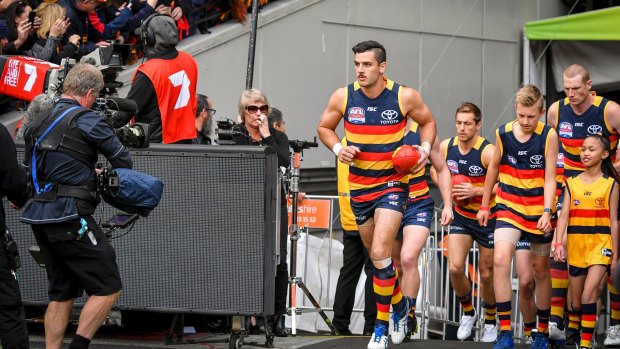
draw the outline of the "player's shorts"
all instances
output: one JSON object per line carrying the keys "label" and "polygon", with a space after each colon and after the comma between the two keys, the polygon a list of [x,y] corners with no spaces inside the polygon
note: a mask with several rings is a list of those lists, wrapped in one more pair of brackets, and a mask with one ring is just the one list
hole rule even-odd
{"label": "player's shorts", "polygon": [[518,242],[517,242],[516,246],[516,250],[519,251],[529,251],[530,249],[530,241],[523,237],[522,236]]}
{"label": "player's shorts", "polygon": [[481,227],[477,220],[476,220],[465,217],[453,210],[454,218],[450,226],[449,234],[460,234],[469,235],[481,246],[488,249],[492,249],[494,246],[494,232],[496,223],[496,219],[489,219],[486,227]]}
{"label": "player's shorts", "polygon": [[[573,277],[577,277],[587,275],[589,266],[587,267],[578,267],[570,265],[569,266],[569,275]],[[609,275],[610,271],[610,265],[601,265],[605,267],[606,267],[607,272]]]}
{"label": "player's shorts", "polygon": [[425,198],[407,201],[404,216],[396,238],[399,240],[403,240],[403,228],[407,226],[421,226],[430,229],[433,220],[434,200],[429,196]]}
{"label": "player's shorts", "polygon": [[369,189],[355,190],[351,192],[350,201],[353,213],[355,216],[357,226],[361,225],[374,216],[375,210],[379,208],[394,210],[403,214],[405,209],[405,205],[408,194],[408,185],[399,181],[392,181]]}

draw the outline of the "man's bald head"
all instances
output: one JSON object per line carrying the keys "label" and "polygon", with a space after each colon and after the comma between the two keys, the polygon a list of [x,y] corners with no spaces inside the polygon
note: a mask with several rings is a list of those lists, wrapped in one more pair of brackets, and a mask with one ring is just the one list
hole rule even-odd
{"label": "man's bald head", "polygon": [[563,75],[568,78],[573,78],[577,76],[579,76],[582,78],[582,82],[585,83],[590,80],[590,78],[589,73],[587,69],[581,65],[577,64],[573,64],[565,69]]}

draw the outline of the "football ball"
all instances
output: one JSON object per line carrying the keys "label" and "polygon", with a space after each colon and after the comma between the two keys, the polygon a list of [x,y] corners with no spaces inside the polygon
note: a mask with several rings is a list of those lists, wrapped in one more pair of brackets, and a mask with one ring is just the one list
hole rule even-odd
{"label": "football ball", "polygon": [[414,147],[410,145],[403,145],[395,150],[392,156],[392,163],[394,168],[398,173],[403,174],[412,174],[411,169],[415,167],[420,159],[420,154],[418,150]]}
{"label": "football ball", "polygon": [[[452,180],[453,186],[454,186],[467,183],[471,183],[471,180],[466,176],[461,174],[457,174],[452,176]],[[453,194],[453,199],[455,203],[459,206],[465,206],[469,204],[471,200],[471,198],[466,199],[462,200],[457,200],[455,196]]]}

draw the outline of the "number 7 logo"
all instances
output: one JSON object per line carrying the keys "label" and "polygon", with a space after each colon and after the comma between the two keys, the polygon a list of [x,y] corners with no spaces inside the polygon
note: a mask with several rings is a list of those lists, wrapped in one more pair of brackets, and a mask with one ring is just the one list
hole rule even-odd
{"label": "number 7 logo", "polygon": [[190,85],[190,81],[184,69],[180,71],[169,76],[169,79],[175,88],[176,87],[181,86],[181,90],[176,102],[174,109],[179,109],[185,107],[189,103],[190,97],[190,91],[189,89]]}

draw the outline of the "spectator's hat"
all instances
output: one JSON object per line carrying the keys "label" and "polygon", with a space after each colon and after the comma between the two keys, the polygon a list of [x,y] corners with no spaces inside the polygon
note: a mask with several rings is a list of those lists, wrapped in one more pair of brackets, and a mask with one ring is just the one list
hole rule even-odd
{"label": "spectator's hat", "polygon": [[8,27],[5,21],[4,20],[0,20],[0,39],[7,38],[8,36]]}

